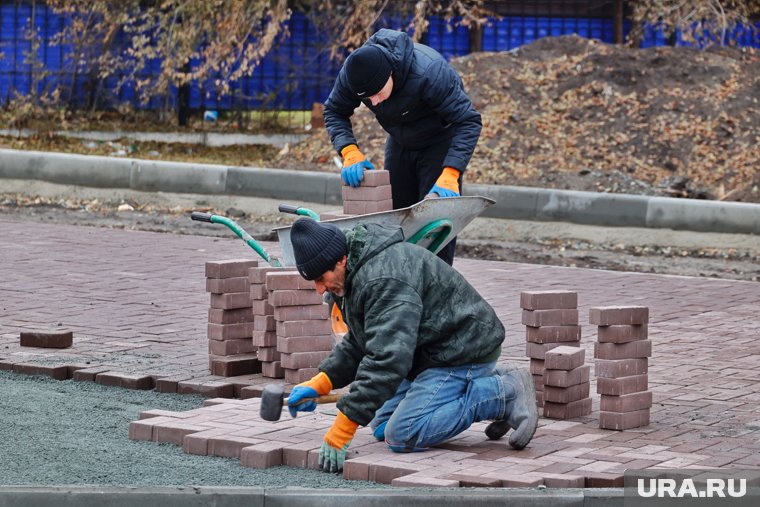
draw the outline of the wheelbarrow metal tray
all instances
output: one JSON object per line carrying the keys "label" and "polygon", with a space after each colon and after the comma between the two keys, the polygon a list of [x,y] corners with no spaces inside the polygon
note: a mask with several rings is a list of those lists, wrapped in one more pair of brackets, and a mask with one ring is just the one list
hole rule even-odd
{"label": "wheelbarrow metal tray", "polygon": [[[389,226],[400,226],[407,241],[420,231],[426,227],[435,225],[439,221],[450,221],[451,230],[441,243],[436,246],[432,253],[437,253],[474,219],[496,201],[480,196],[464,196],[462,197],[427,199],[406,208],[326,221],[334,224],[342,230],[348,230],[360,223],[371,223]],[[291,266],[296,265],[290,238],[290,225],[273,229],[277,233],[281,252],[280,260],[284,265]],[[416,244],[428,249],[435,243],[436,238],[424,236]]]}

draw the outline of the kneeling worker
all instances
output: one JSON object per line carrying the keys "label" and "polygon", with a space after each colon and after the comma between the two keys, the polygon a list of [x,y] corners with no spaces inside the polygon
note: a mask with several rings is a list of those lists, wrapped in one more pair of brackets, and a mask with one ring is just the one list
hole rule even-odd
{"label": "kneeling worker", "polygon": [[[513,428],[508,441],[515,450],[525,448],[535,433],[538,417],[533,380],[527,368],[495,365],[506,333],[494,310],[456,270],[424,248],[405,242],[401,228],[361,223],[345,233],[334,225],[303,218],[293,223],[290,236],[297,267],[302,277],[315,282],[318,293],[331,292],[350,330],[319,367],[320,373],[307,382],[295,386],[288,399],[292,402],[321,395],[351,384],[350,390],[338,403],[337,419],[325,436],[319,458],[320,467],[327,472],[341,471],[348,447],[358,426],[370,426],[376,439],[385,441],[393,452],[423,451],[459,434],[478,421],[493,420],[486,430],[487,437],[497,440]],[[295,418],[297,411],[314,411],[314,401],[289,408]]]}

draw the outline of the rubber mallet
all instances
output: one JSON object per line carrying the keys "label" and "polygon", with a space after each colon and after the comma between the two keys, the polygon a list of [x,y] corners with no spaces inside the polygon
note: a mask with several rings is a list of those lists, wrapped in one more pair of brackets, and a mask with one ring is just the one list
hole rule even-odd
{"label": "rubber mallet", "polygon": [[[261,396],[260,415],[263,420],[270,421],[276,421],[280,419],[283,406],[288,406],[288,399],[284,397],[284,386],[275,384],[268,384],[262,391]],[[331,394],[312,398],[306,398],[297,403],[299,405],[306,402],[313,401],[318,404],[333,403],[337,402],[341,396],[338,394]]]}

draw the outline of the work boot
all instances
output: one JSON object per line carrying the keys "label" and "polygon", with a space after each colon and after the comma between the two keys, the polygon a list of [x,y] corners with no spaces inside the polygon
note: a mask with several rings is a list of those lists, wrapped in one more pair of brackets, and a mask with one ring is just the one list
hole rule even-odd
{"label": "work boot", "polygon": [[[496,420],[490,423],[485,429],[485,433],[488,438],[492,440],[499,440],[512,428],[506,419]],[[496,365],[495,370],[496,374],[500,376],[506,375],[507,373],[519,369],[519,364],[509,362]]]}
{"label": "work boot", "polygon": [[486,430],[486,435],[492,439],[501,438],[509,428],[513,429],[508,442],[514,449],[519,450],[527,446],[536,431],[538,420],[538,413],[535,390],[532,376],[527,368],[518,367],[502,373],[497,369],[505,389],[506,397],[505,415],[504,419],[492,422]]}

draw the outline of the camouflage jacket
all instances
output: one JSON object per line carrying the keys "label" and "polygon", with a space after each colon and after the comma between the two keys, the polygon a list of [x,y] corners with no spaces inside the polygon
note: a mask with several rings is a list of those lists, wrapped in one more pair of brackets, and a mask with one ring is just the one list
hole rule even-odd
{"label": "camouflage jacket", "polygon": [[338,408],[351,420],[361,425],[368,425],[378,408],[394,394],[404,378],[412,380],[424,369],[494,361],[499,357],[505,334],[504,328],[493,309],[459,273],[426,249],[405,242],[401,228],[372,224],[360,225],[347,232],[348,254],[345,297],[335,299],[350,330],[320,366],[337,389],[351,384],[350,392],[338,402]]}

